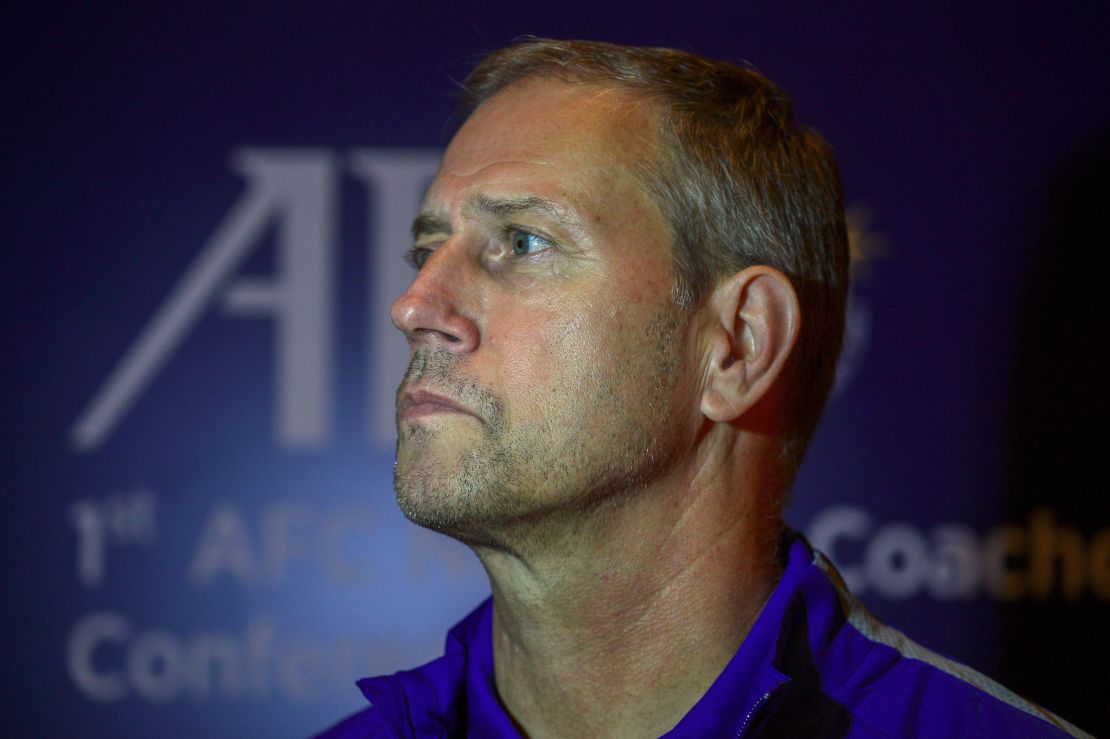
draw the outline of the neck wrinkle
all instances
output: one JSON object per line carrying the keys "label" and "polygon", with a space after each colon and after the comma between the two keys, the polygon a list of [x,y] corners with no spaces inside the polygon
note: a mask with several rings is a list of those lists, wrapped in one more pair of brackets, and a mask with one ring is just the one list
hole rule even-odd
{"label": "neck wrinkle", "polygon": [[581,527],[578,540],[553,552],[538,552],[526,562],[504,552],[478,551],[490,577],[495,603],[493,634],[496,684],[504,705],[530,736],[563,735],[661,734],[673,727],[711,685],[739,647],[766,602],[780,574],[774,552],[781,529],[770,481],[751,472],[764,466],[744,463],[753,451],[733,444],[729,455],[706,453],[685,480],[672,481],[668,489],[644,490],[619,508],[597,512],[607,518]]}

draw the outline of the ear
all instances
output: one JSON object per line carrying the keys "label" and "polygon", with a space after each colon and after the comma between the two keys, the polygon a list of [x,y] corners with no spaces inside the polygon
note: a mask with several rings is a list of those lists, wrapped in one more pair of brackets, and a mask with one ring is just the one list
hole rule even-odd
{"label": "ear", "polygon": [[749,411],[772,390],[796,342],[800,328],[801,314],[797,296],[788,278],[779,271],[765,265],[756,265],[745,269],[719,282],[707,301],[710,323],[708,330],[706,378],[700,409],[707,418],[719,422],[732,422]]}

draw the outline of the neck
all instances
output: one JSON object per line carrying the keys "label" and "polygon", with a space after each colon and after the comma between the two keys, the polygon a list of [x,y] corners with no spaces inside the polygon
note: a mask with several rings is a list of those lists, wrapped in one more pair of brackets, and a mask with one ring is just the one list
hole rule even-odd
{"label": "neck", "polygon": [[744,453],[726,467],[711,458],[608,506],[578,514],[577,526],[562,526],[558,536],[544,536],[545,546],[516,551],[477,549],[491,581],[495,604],[493,643],[497,690],[511,714],[530,736],[660,735],[674,726],[705,693],[740,645],[766,601],[778,576],[774,555],[780,527],[773,501],[780,492],[765,487],[774,483],[753,472],[763,466],[743,463]]}

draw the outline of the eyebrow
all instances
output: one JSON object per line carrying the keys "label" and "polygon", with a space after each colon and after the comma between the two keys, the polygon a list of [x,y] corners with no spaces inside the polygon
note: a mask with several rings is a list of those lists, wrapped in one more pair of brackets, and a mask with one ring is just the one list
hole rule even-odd
{"label": "eyebrow", "polygon": [[452,231],[448,221],[433,214],[426,212],[421,212],[414,220],[411,229],[411,234],[414,241],[419,239],[419,236],[439,233],[448,234]]}
{"label": "eyebrow", "polygon": [[[581,230],[581,221],[571,210],[550,200],[537,196],[526,196],[502,198],[494,198],[481,195],[476,195],[464,205],[463,210],[468,214],[482,214],[503,217],[525,214],[538,215],[551,219],[566,227],[577,230]],[[449,235],[452,231],[449,221],[431,212],[423,212],[415,218],[412,227],[412,233],[414,240],[423,235],[442,233]]]}

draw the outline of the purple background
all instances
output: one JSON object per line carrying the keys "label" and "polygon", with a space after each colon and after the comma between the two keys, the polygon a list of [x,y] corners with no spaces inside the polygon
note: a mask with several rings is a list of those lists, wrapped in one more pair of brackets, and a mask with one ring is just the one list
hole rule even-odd
{"label": "purple background", "polygon": [[[697,4],[670,11],[593,4],[525,7],[321,4],[278,9],[268,4],[108,11],[64,7],[21,9],[6,23],[4,187],[4,551],[6,735],[301,736],[360,706],[361,698],[334,666],[334,654],[352,655],[351,676],[414,665],[438,653],[443,632],[485,594],[484,576],[465,549],[406,525],[392,507],[390,447],[375,440],[366,413],[392,413],[374,400],[391,383],[374,362],[399,344],[367,307],[385,301],[376,254],[405,248],[366,239],[383,217],[347,164],[353,150],[444,146],[453,90],[477,56],[524,33],[673,46],[720,58],[750,61],[795,97],[800,119],[821,131],[839,154],[848,200],[870,255],[854,287],[859,342],[800,476],[789,520],[806,532],[835,513],[869,517],[870,527],[836,543],[831,553],[847,572],[863,573],[866,602],[882,617],[930,647],[969,663],[1094,733],[1110,733],[1103,667],[1110,658],[1110,593],[1096,585],[1098,541],[1110,541],[1110,506],[1102,473],[1108,396],[1098,355],[1108,342],[1102,316],[1110,206],[1110,5],[1090,1],[1052,9],[999,3],[932,5]],[[273,322],[208,307],[101,448],[79,453],[68,440],[71,427],[244,191],[244,180],[228,163],[244,147],[327,151],[337,160],[331,438],[310,450],[291,449],[274,436]],[[1057,539],[1089,559],[1070,594],[1063,569],[1052,576],[1049,591],[1003,600],[976,586],[953,598],[913,585],[904,558],[887,562],[908,591],[894,595],[860,569],[876,539],[922,543],[934,563],[938,528],[957,523],[977,547],[1003,524],[1027,531],[1036,509],[1055,517]],[[272,628],[262,682],[202,690],[175,665],[140,658],[168,645],[182,655],[216,634],[246,644]],[[100,612],[127,623],[129,633],[100,643],[85,667],[123,680],[126,697],[97,701],[76,682],[66,656],[78,626]],[[187,576],[216,511],[243,525],[227,542],[249,544],[253,577],[225,573],[200,586]],[[74,507],[109,517],[135,499],[151,503],[150,527],[110,524],[101,581],[83,582]],[[278,229],[269,229],[240,271],[264,279],[275,270]],[[128,681],[128,659],[166,694],[152,699]],[[279,520],[292,521],[284,550],[265,538]],[[342,582],[331,555],[358,570],[364,582]],[[290,558],[284,569],[261,554],[275,546]]]}

